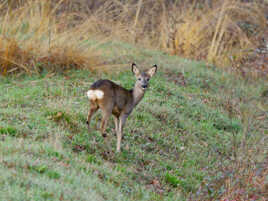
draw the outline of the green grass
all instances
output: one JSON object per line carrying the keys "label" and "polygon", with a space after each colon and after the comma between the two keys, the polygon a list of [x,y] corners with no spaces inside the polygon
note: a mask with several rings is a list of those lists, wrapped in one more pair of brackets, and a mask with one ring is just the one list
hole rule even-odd
{"label": "green grass", "polygon": [[[118,55],[112,47],[124,49],[128,54],[119,62],[130,63],[134,61],[148,67],[155,63],[159,65],[159,71],[151,81],[149,90],[142,101],[129,117],[124,132],[121,154],[115,154],[116,140],[113,121],[109,120],[108,137],[104,139],[98,131],[87,132],[86,118],[89,105],[85,94],[91,83],[100,78],[109,78],[128,88],[134,84],[134,77],[130,71],[130,66],[126,66],[127,71],[116,72],[109,74],[97,74],[82,70],[65,72],[51,77],[45,73],[41,75],[0,77],[0,200],[140,200],[187,200],[191,198],[205,200],[217,200],[227,189],[225,182],[228,177],[233,182],[240,172],[239,165],[248,165],[246,170],[251,170],[261,165],[267,154],[265,147],[267,140],[267,98],[260,96],[268,85],[263,80],[251,82],[200,63],[169,56],[157,51],[143,50],[121,43],[106,43],[103,48],[112,59]],[[92,128],[96,127],[101,117],[99,112],[92,122]],[[246,193],[255,193],[254,189],[246,188]]]}

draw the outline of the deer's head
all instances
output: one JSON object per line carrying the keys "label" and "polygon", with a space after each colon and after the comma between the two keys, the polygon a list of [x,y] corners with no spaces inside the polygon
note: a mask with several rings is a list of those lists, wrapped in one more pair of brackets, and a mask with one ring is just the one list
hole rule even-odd
{"label": "deer's head", "polygon": [[143,90],[146,90],[149,86],[149,82],[152,76],[156,73],[157,69],[157,65],[156,64],[152,67],[146,71],[142,72],[140,72],[140,71],[137,67],[135,63],[133,63],[132,66],[132,71],[136,78],[136,79],[135,87],[137,87]]}

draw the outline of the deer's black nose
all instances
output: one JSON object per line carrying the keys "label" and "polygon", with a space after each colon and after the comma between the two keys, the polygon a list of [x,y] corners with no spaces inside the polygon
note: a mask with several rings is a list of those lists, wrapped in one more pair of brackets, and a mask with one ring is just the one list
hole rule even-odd
{"label": "deer's black nose", "polygon": [[143,89],[147,88],[147,85],[142,85],[142,88],[145,88]]}

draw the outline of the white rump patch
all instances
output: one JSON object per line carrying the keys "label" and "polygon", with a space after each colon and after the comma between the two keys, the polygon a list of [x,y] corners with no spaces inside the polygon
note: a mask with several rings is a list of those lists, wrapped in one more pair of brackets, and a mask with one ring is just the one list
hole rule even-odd
{"label": "white rump patch", "polygon": [[88,98],[91,100],[102,99],[104,95],[104,92],[100,90],[89,90],[87,93]]}

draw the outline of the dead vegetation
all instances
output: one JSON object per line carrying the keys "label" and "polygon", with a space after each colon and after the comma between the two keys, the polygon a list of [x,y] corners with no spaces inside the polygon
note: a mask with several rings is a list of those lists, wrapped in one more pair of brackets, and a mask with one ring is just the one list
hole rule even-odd
{"label": "dead vegetation", "polygon": [[[210,64],[227,67],[232,67],[244,73],[245,66],[251,66],[250,71],[258,70],[257,74],[267,71],[266,67],[267,51],[257,52],[258,48],[266,47],[265,34],[267,34],[267,22],[265,14],[267,8],[266,3],[261,1],[211,0],[194,1],[190,0],[185,1],[147,0],[134,0],[125,2],[119,0],[99,1],[77,0],[53,1],[55,0],[43,1],[26,0],[16,1],[11,0],[0,3],[1,16],[0,31],[0,62],[2,74],[23,69],[25,72],[39,71],[38,66],[44,66],[48,68],[64,68],[77,67],[81,68],[94,67],[100,62],[95,50],[81,45],[86,41],[97,36],[106,39],[121,40],[147,47],[161,49],[170,53],[197,60],[205,60]],[[251,65],[247,65],[250,61],[256,70]]]}
{"label": "dead vegetation", "polygon": [[63,26],[62,22],[57,20],[56,16],[57,4],[52,8],[49,1],[28,1],[18,8],[14,9],[7,8],[5,14],[0,15],[0,70],[2,74],[5,74],[22,70],[28,73],[38,72],[45,68],[48,70],[67,69],[72,68],[88,68],[96,66],[99,61],[98,53],[94,49],[86,48],[81,45],[82,39],[87,40],[90,36],[85,28],[77,26],[62,30],[61,27]]}

